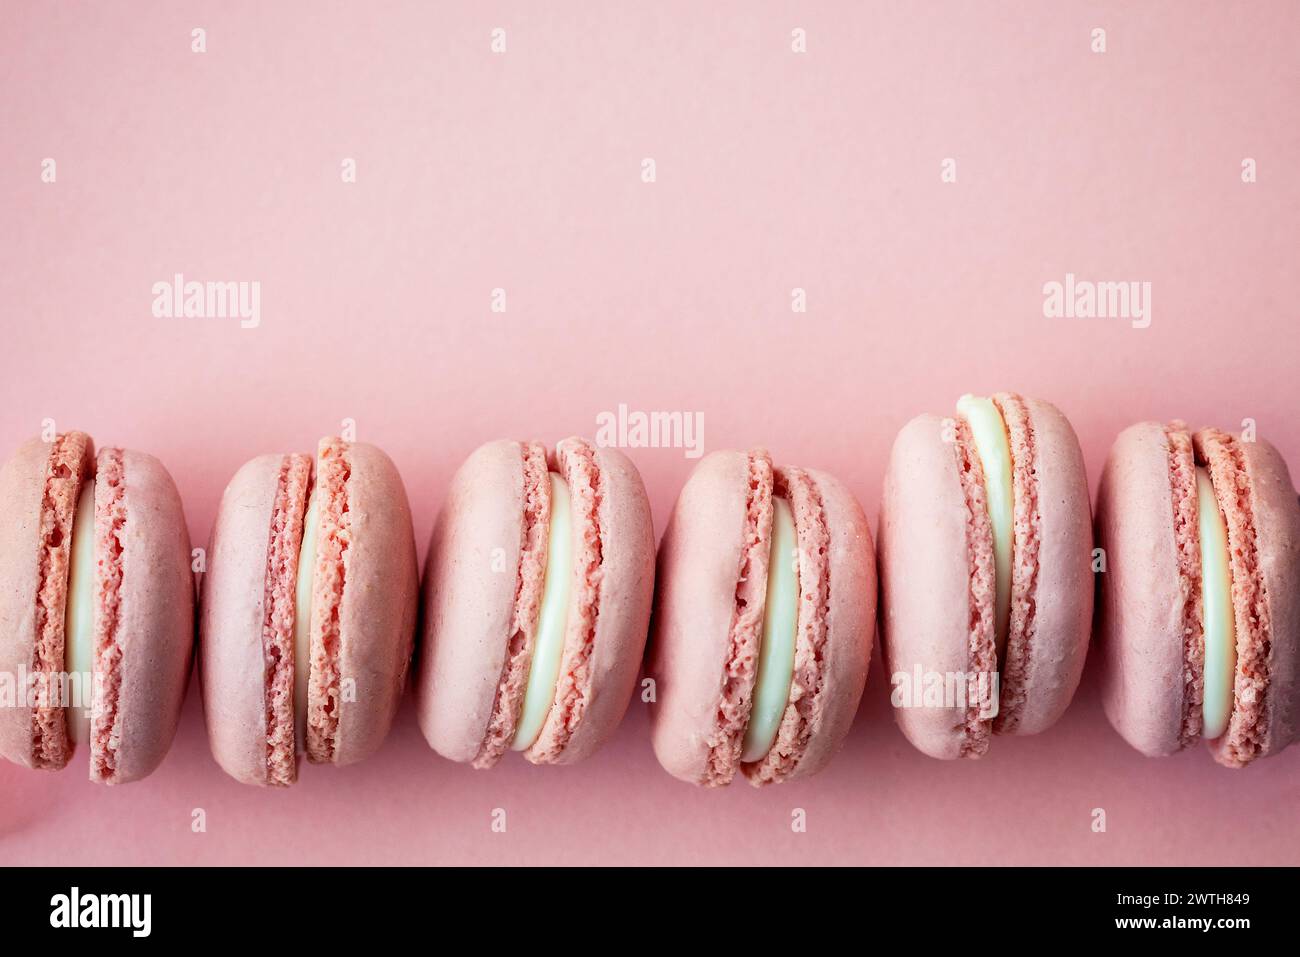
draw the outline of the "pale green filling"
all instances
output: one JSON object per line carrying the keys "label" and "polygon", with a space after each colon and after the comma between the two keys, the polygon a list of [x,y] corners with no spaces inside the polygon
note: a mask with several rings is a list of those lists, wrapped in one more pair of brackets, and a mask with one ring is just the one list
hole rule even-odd
{"label": "pale green filling", "polygon": [[797,538],[791,509],[785,499],[773,498],[774,510],[766,593],[764,620],[760,638],[759,657],[753,702],[743,741],[742,762],[754,762],[765,757],[775,741],[789,698],[794,668],[799,590]]}
{"label": "pale green filling", "polygon": [[300,750],[305,746],[307,705],[308,701],[308,681],[310,674],[310,634],[316,549],[319,518],[318,496],[314,487],[307,505],[302,539],[299,552],[295,593],[294,645],[294,723],[296,743]]}
{"label": "pale green filling", "polygon": [[995,568],[996,644],[1000,660],[1007,636],[1010,609],[1014,498],[1011,454],[1004,419],[992,399],[966,394],[957,402],[957,409],[969,425],[984,475],[987,509],[992,527]]}
{"label": "pale green filling", "polygon": [[528,749],[538,737],[553,703],[559,678],[567,621],[573,562],[569,491],[563,479],[555,473],[549,473],[551,489],[551,504],[546,567],[538,625],[524,699],[511,748],[517,751]]}
{"label": "pale green filling", "polygon": [[1198,467],[1196,471],[1198,498],[1198,518],[1202,579],[1202,617],[1204,644],[1203,736],[1209,740],[1221,736],[1227,729],[1234,702],[1235,626],[1231,595],[1231,574],[1226,524],[1217,502],[1210,477],[1205,469]]}
{"label": "pale green filling", "polygon": [[65,609],[65,671],[70,677],[68,688],[73,697],[66,711],[66,720],[72,741],[79,744],[88,741],[92,706],[93,680],[93,623],[95,566],[94,551],[94,482],[88,479],[82,485],[75,513],[70,546],[69,584]]}

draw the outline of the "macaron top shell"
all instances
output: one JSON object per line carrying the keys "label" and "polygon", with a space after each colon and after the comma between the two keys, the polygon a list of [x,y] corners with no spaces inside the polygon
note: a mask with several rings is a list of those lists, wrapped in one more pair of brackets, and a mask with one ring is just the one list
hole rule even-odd
{"label": "macaron top shell", "polygon": [[[69,432],[50,442],[37,438],[23,443],[0,470],[0,501],[5,502],[6,518],[0,525],[0,669],[15,677],[41,670],[55,673],[63,671],[64,639],[63,611],[66,600],[72,522],[82,481],[93,472],[93,443],[85,433]],[[9,760],[33,768],[61,769],[71,757],[72,749],[61,707],[0,707],[0,753]]]}
{"label": "macaron top shell", "polygon": [[[1107,559],[1102,584],[1098,636],[1100,641],[1103,707],[1110,721],[1129,744],[1150,757],[1175,753],[1200,733],[1184,730],[1189,712],[1196,716],[1187,699],[1194,683],[1185,643],[1187,605],[1199,594],[1199,548],[1193,538],[1196,525],[1181,521],[1182,533],[1176,529],[1177,511],[1171,485],[1171,441],[1162,424],[1144,421],[1121,431],[1110,451],[1100,479],[1097,506],[1097,537]],[[1189,562],[1182,559],[1183,552],[1191,552]],[[1189,435],[1185,455],[1191,457]]]}
{"label": "macaron top shell", "polygon": [[405,487],[391,459],[379,448],[365,443],[348,443],[349,471],[346,480],[348,524],[344,577],[337,583],[342,593],[338,610],[337,649],[340,678],[355,683],[355,698],[344,695],[339,701],[337,737],[332,746],[332,762],[343,766],[370,756],[384,741],[396,716],[411,660],[418,609],[418,573],[411,514]]}
{"label": "macaron top shell", "polygon": [[486,738],[510,644],[521,561],[525,547],[525,448],[521,442],[499,441],[485,444],[470,455],[453,478],[433,530],[423,581],[424,634],[419,655],[417,686],[420,725],[431,746],[444,757],[461,762],[475,761]]}
{"label": "macaron top shell", "polygon": [[573,438],[559,442],[549,462],[540,443],[490,442],[472,453],[454,477],[432,535],[423,584],[424,622],[417,686],[419,723],[430,745],[443,757],[485,768],[499,761],[513,736],[531,659],[531,643],[546,565],[545,533],[550,520],[548,468],[557,471],[569,485],[575,557],[560,672],[555,698],[537,740],[524,753],[534,763],[569,763],[591,754],[615,730],[627,707],[643,652],[653,590],[654,542],[648,500],[638,471],[622,453]]}
{"label": "macaron top shell", "polygon": [[[1064,714],[1080,681],[1090,638],[1095,588],[1092,560],[1093,539],[1090,496],[1082,452],[1071,424],[1052,403],[1023,397],[1019,424],[1012,395],[995,396],[1008,420],[1017,472],[1026,470],[1026,484],[1033,481],[1037,512],[1033,520],[1039,525],[1036,557],[1026,559],[1024,550],[1017,550],[1016,565],[1032,561],[1034,578],[1021,595],[1013,594],[1012,622],[1001,709],[994,728],[999,733],[1036,734],[1048,728]],[[1023,658],[1013,670],[1010,644],[1019,629],[1025,629]],[[1021,525],[1032,520],[1019,514],[1024,495],[1017,501],[1017,547],[1021,542]],[[1032,437],[1029,447],[1018,436],[1027,426]],[[1022,459],[1017,452],[1031,452],[1032,458]]]}
{"label": "macaron top shell", "polygon": [[[656,702],[652,707],[652,743],[662,767],[683,781],[708,786],[726,785],[739,770],[756,785],[798,778],[821,769],[835,753],[853,720],[864,685],[874,626],[875,584],[871,537],[860,506],[838,481],[822,472],[773,467],[766,452],[715,451],[700,461],[680,494],[660,547],[655,617],[646,674],[656,682]],[[774,494],[791,502],[798,536],[800,585],[795,664],[790,699],[772,750],[760,761],[742,764],[740,744],[750,714],[765,599]]]}
{"label": "macaron top shell", "polygon": [[[38,658],[45,671],[64,672],[64,636],[71,512],[83,481],[95,476],[94,519],[95,556],[93,667],[99,689],[92,700],[89,779],[113,785],[146,777],[162,762],[175,734],[188,677],[193,641],[193,579],[190,569],[190,544],[180,499],[170,475],[158,460],[144,453],[108,448],[94,458],[88,436],[69,432],[50,444],[37,439],[25,444],[0,472],[0,498],[9,503],[13,519],[0,525],[0,669],[18,673],[19,664],[31,673]],[[32,708],[0,708],[0,749],[7,758],[32,767],[64,767],[73,752],[62,707],[55,707],[38,723]],[[39,723],[46,751],[41,755],[34,730]],[[47,646],[42,652],[36,634],[43,629]],[[38,557],[42,541],[48,553],[44,562]]]}
{"label": "macaron top shell", "polygon": [[[934,414],[921,414],[907,423],[896,436],[885,477],[878,536],[883,661],[889,675],[911,674],[917,669],[946,675],[971,672],[971,573],[966,544],[969,514],[950,430],[952,422]],[[895,719],[908,740],[921,751],[936,758],[959,758],[971,748],[967,708],[956,702],[950,707],[895,707]],[[984,642],[991,645],[991,630]]]}
{"label": "macaron top shell", "polygon": [[267,666],[263,643],[263,628],[267,615],[266,598],[267,552],[281,470],[286,456],[271,454],[258,457],[241,466],[224,490],[211,535],[200,603],[200,683],[210,746],[217,763],[234,778],[247,784],[268,785]]}
{"label": "macaron top shell", "polygon": [[[728,784],[739,768],[740,748],[756,671],[767,571],[767,544],[771,525],[770,492],[773,480],[770,459],[736,451],[717,451],[702,457],[679,495],[659,548],[654,617],[646,673],[656,684],[656,700],[651,710],[653,748],[663,768],[679,779],[710,786]],[[751,507],[753,492],[765,487],[769,504]]]}

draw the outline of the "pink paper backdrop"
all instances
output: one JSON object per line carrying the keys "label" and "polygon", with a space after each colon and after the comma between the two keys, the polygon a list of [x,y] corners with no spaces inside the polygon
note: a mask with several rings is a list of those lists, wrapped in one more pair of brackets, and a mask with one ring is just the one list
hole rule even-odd
{"label": "pink paper backdrop", "polygon": [[[178,479],[194,543],[205,543],[222,487],[242,461],[261,451],[305,450],[347,418],[394,457],[408,485],[422,549],[449,476],[469,450],[488,438],[593,434],[597,413],[617,408],[702,411],[707,449],[766,444],[781,461],[825,468],[844,478],[874,517],[885,460],[896,428],[920,410],[946,411],[961,392],[1013,388],[1055,401],[1075,422],[1094,482],[1112,437],[1132,420],[1174,417],[1235,427],[1247,416],[1300,468],[1295,293],[1300,207],[1300,5],[1277,3],[399,3],[107,3],[59,5],[12,0],[0,28],[0,370],[2,454],[40,429],[42,418],[160,456]],[[1030,739],[998,739],[983,762],[941,763],[915,753],[893,724],[878,655],[860,715],[843,752],[823,775],[790,787],[699,792],[663,774],[649,749],[645,706],[635,702],[614,743],[577,768],[535,768],[515,759],[487,774],[440,760],[424,745],[408,698],[390,741],[373,761],[345,770],[307,768],[298,787],[274,794],[236,785],[211,760],[193,686],[175,747],[158,774],[129,788],[93,788],[78,769],[51,775],[0,765],[0,857],[7,863],[1300,863],[1300,747],[1239,774],[1218,768],[1201,749],[1159,762],[1140,758],[1106,724],[1091,668],[1069,713],[1052,731]],[[244,331],[234,319],[154,319],[151,285],[180,271],[192,279],[260,281],[261,327]],[[1152,283],[1152,322],[1044,318],[1042,285],[1065,276]],[[636,449],[660,532],[692,463],[677,449]],[[791,833],[792,808],[807,810],[807,833]],[[492,809],[507,810],[508,832],[491,833]],[[1107,810],[1107,833],[1091,832],[1092,808]],[[490,51],[492,28],[506,29],[506,53]],[[207,833],[191,833],[192,809],[206,810]],[[191,52],[193,27],[206,29],[207,52]],[[793,288],[806,289],[807,313],[791,312]],[[1106,29],[1106,53],[1091,52],[1093,28]],[[490,311],[496,287],[507,290],[507,313]],[[1244,158],[1257,161],[1258,182],[1242,183]],[[346,157],[357,160],[357,183],[341,181]],[[806,30],[807,53],[791,52],[794,29]],[[57,161],[57,181],[41,182],[43,159]],[[956,159],[957,183],[940,181],[947,157]],[[657,182],[641,182],[645,157],[656,161]]]}

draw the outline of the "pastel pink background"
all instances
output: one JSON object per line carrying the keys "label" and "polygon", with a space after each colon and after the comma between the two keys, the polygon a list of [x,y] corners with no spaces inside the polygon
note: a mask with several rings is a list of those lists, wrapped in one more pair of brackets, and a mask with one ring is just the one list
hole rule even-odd
{"label": "pastel pink background", "polygon": [[[1094,483],[1113,435],[1136,419],[1178,417],[1237,428],[1246,416],[1299,468],[1296,272],[1300,235],[1300,10],[1295,3],[571,3],[403,4],[101,3],[70,6],[7,1],[0,36],[0,445],[6,454],[45,419],[160,456],[179,482],[194,544],[205,544],[223,484],[254,453],[308,449],[347,416],[395,458],[410,491],[421,552],[452,470],[487,438],[593,434],[597,412],[617,408],[703,411],[708,449],[766,444],[781,461],[825,468],[846,480],[874,518],[891,439],[912,414],[949,409],[960,392],[1012,388],[1056,401],[1078,428]],[[343,770],[307,768],[299,787],[271,793],[236,785],[210,759],[195,686],[170,757],[148,781],[115,790],[90,786],[79,769],[48,775],[0,765],[0,858],[7,863],[1300,863],[1300,747],[1238,774],[1217,767],[1201,749],[1159,762],[1140,758],[1105,723],[1092,668],[1066,718],[1040,737],[997,740],[985,761],[943,764],[914,752],[894,726],[878,656],[858,721],[840,757],[816,779],[771,790],[696,791],[661,772],[649,748],[645,705],[635,702],[614,743],[577,768],[535,768],[515,759],[487,774],[439,760],[423,743],[408,699],[388,744],[371,762]],[[151,285],[178,271],[190,278],[262,282],[262,325],[151,317]],[[1043,318],[1041,287],[1065,275],[1153,283],[1153,324]],[[677,450],[636,449],[660,532],[692,464]],[[488,33],[506,27],[509,53],[492,55]],[[791,808],[807,809],[808,833],[790,833]],[[190,53],[192,27],[207,28],[208,52]],[[1090,53],[1090,30],[1108,30],[1108,52]],[[488,310],[493,287],[507,289],[508,313]],[[359,182],[340,182],[342,158],[358,160]],[[40,182],[42,158],[57,159],[58,183]],[[1241,183],[1242,158],[1257,159],[1259,182]],[[206,809],[208,833],[190,833],[191,809]],[[793,28],[807,29],[808,54],[790,52]],[[808,313],[790,312],[794,286],[807,289]],[[957,159],[958,183],[939,181],[944,157]],[[656,159],[658,182],[640,182],[641,158]],[[1090,811],[1106,809],[1108,833],[1092,834]],[[508,833],[489,831],[495,807],[507,809]]]}

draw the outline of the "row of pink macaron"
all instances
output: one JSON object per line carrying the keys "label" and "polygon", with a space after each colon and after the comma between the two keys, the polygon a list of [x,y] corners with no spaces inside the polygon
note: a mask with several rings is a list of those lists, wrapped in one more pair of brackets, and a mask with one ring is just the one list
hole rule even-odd
{"label": "row of pink macaron", "polygon": [[[764,450],[712,452],[692,472],[656,551],[648,499],[636,468],[622,452],[570,437],[549,450],[537,442],[493,441],[474,451],[456,473],[434,527],[421,584],[406,490],[389,457],[372,445],[327,437],[313,454],[264,454],[241,467],[224,492],[201,575],[197,644],[203,705],[212,752],[222,769],[245,784],[283,786],[295,782],[301,763],[352,764],[374,753],[384,741],[408,684],[413,684],[421,730],[442,757],[489,769],[513,749],[533,763],[567,764],[590,756],[613,733],[635,693],[651,707],[653,748],[666,771],[695,785],[720,786],[740,775],[758,786],[808,775],[827,765],[845,738],[862,696],[878,622],[897,723],[916,748],[939,759],[981,756],[994,735],[1041,733],[1062,715],[1077,688],[1093,630],[1094,580],[1100,582],[1097,636],[1106,714],[1123,738],[1148,756],[1170,755],[1203,738],[1219,763],[1238,768],[1291,744],[1300,729],[1300,508],[1283,458],[1264,440],[1176,423],[1140,423],[1120,434],[1103,470],[1094,524],[1083,457],[1069,421],[1050,403],[1006,393],[963,399],[951,415],[919,415],[900,431],[890,456],[875,543],[861,505],[833,475],[774,463]],[[161,764],[175,733],[195,651],[192,554],[177,488],[161,462],[146,453],[94,446],[83,432],[25,443],[0,471],[7,518],[0,526],[0,755],[31,768],[63,769],[83,745],[94,782],[138,781]]]}

